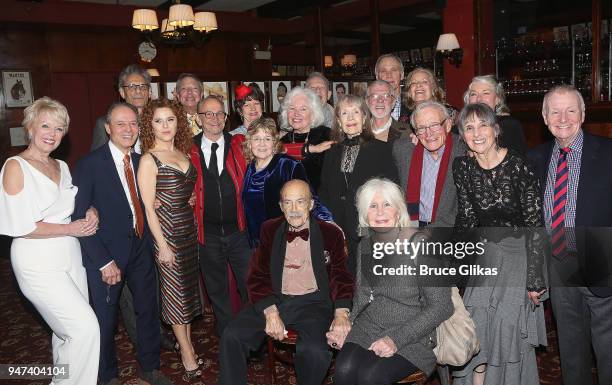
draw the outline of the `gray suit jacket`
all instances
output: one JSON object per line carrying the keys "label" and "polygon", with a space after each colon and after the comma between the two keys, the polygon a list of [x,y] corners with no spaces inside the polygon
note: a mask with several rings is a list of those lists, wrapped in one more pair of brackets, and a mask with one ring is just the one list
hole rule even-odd
{"label": "gray suit jacket", "polygon": [[93,130],[92,137],[91,151],[92,151],[100,147],[107,142],[109,138],[105,129],[106,117],[102,116],[97,119]]}
{"label": "gray suit jacket", "polygon": [[[457,134],[453,134],[453,146],[450,161],[449,161],[443,188],[440,198],[436,215],[436,219],[432,225],[439,227],[453,227],[454,225],[457,212],[457,197],[455,184],[453,178],[452,165],[454,158],[466,155],[467,147]],[[406,193],[408,178],[408,174],[413,153],[416,147],[411,141],[409,135],[404,135],[393,143],[393,157],[398,170],[401,190]]]}

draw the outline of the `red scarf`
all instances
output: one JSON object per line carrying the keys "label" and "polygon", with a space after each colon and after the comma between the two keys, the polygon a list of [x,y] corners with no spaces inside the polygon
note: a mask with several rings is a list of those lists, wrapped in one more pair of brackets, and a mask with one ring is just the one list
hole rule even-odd
{"label": "red scarf", "polygon": [[[424,151],[424,147],[419,141],[412,155],[408,176],[408,180],[406,190],[406,199],[409,213],[412,220],[419,220],[420,194]],[[436,180],[434,202],[432,212],[431,222],[435,222],[436,212],[439,204],[439,200],[446,176],[453,146],[452,134],[449,132],[446,138],[445,147],[438,173]]]}

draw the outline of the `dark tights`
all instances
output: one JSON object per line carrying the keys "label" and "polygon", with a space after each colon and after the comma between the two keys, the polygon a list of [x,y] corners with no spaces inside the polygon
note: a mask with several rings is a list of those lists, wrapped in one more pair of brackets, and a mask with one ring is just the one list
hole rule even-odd
{"label": "dark tights", "polygon": [[401,356],[396,354],[388,358],[382,358],[378,356],[372,351],[366,349],[356,344],[348,342],[344,345],[337,358],[335,366],[334,385],[390,385],[419,370],[410,362]]}

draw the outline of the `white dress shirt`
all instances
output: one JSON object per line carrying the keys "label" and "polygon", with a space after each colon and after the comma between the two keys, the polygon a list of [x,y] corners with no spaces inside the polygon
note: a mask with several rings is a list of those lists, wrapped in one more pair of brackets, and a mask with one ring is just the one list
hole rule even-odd
{"label": "white dress shirt", "polygon": [[[224,167],[224,137],[222,134],[216,142],[219,146],[216,151],[217,159],[218,171],[218,175],[221,175]],[[211,155],[211,148],[213,141],[209,140],[205,135],[202,135],[201,147],[204,157],[206,166],[208,169]]]}

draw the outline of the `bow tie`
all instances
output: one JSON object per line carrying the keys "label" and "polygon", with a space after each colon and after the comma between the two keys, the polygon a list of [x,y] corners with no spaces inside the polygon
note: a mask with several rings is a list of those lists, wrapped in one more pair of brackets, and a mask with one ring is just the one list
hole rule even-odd
{"label": "bow tie", "polygon": [[300,237],[305,241],[307,241],[309,237],[309,230],[310,229],[306,228],[299,231],[287,231],[286,234],[286,239],[288,243],[291,243],[296,237]]}

